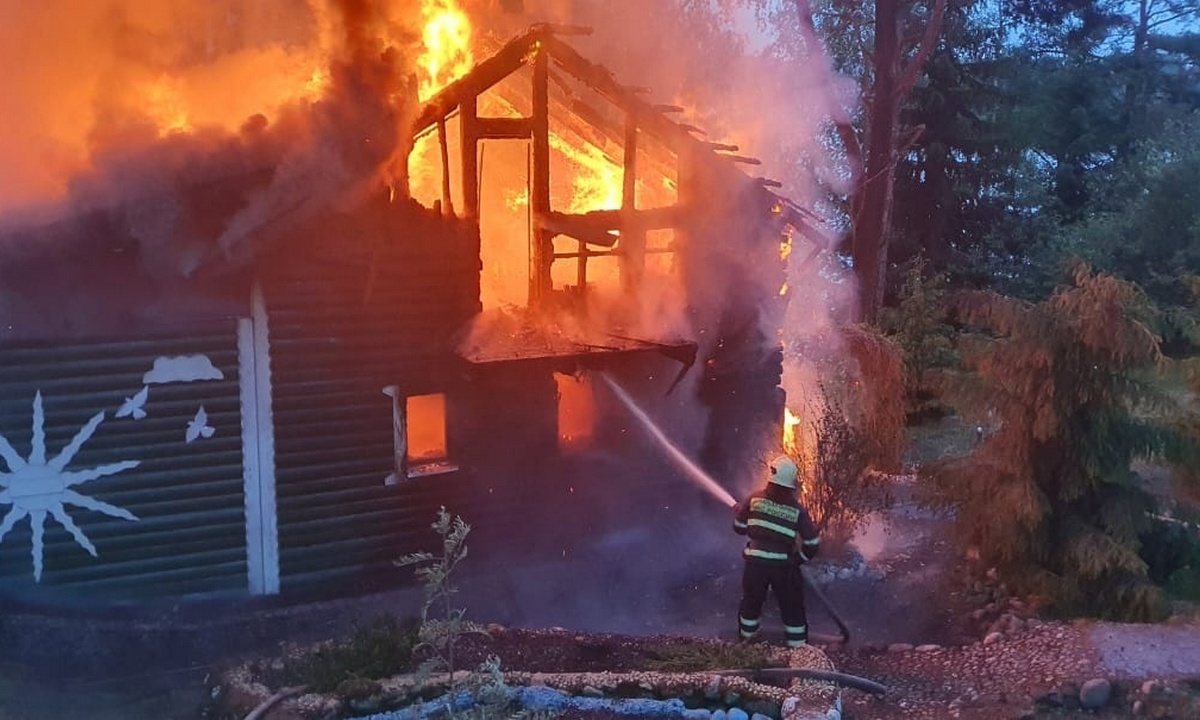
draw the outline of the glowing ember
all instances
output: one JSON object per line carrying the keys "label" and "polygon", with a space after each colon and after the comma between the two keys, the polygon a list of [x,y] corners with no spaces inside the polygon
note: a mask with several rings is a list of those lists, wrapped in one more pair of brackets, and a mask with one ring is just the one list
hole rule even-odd
{"label": "glowing ember", "polygon": [[423,51],[417,61],[425,76],[420,80],[419,99],[425,101],[455,80],[468,73],[474,63],[471,47],[471,25],[468,17],[455,0],[423,0],[422,11],[425,22],[422,34]]}
{"label": "glowing ember", "polygon": [[785,234],[781,240],[780,245],[780,256],[781,260],[786,261],[791,255],[793,248],[792,238],[790,234]]}

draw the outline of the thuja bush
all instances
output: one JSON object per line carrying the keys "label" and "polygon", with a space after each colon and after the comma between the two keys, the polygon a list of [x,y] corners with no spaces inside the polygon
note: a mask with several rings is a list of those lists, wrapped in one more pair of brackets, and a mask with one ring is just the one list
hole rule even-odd
{"label": "thuja bush", "polygon": [[813,396],[800,406],[796,443],[785,451],[797,464],[802,482],[802,499],[822,536],[824,546],[835,548],[841,547],[871,512],[882,509],[891,502],[884,476],[871,468],[870,443],[865,429],[851,422],[838,396],[822,383]]}
{"label": "thuja bush", "polygon": [[1171,424],[1146,408],[1158,398],[1149,378],[1162,359],[1157,339],[1146,325],[1150,305],[1136,286],[1077,265],[1071,283],[1038,304],[987,293],[968,293],[955,298],[955,316],[966,327],[958,342],[965,371],[948,375],[958,401],[991,409],[999,423],[970,456],[928,465],[924,474],[931,503],[955,509],[962,539],[978,547],[984,560],[1002,569],[1012,585],[1039,595],[1059,610],[1108,618],[1147,621],[1163,613],[1163,595],[1142,555],[1144,537],[1151,531],[1155,501],[1131,473],[1131,461],[1140,457],[1156,458],[1181,442]]}
{"label": "thuja bush", "polygon": [[904,370],[902,352],[893,341],[874,329],[866,326],[850,326],[842,329],[842,337],[848,352],[856,366],[851,372],[843,374],[842,387],[836,388],[829,385],[824,395],[839,402],[844,415],[862,443],[866,462],[869,467],[886,472],[893,472],[899,469],[905,438]]}

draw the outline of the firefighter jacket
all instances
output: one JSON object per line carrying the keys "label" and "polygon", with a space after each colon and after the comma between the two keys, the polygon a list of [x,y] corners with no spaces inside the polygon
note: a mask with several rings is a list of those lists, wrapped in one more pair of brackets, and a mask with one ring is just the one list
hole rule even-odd
{"label": "firefighter jacket", "polygon": [[769,483],[763,490],[753,493],[738,508],[734,523],[734,531],[749,538],[742,556],[749,561],[774,563],[789,561],[803,563],[813,558],[819,550],[819,533],[808,512],[799,502],[794,490]]}

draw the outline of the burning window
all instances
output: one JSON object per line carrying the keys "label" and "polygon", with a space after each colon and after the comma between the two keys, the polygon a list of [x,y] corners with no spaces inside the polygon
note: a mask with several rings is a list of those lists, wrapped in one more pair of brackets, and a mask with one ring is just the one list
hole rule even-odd
{"label": "burning window", "polygon": [[397,386],[387,386],[383,391],[393,401],[394,470],[388,477],[385,484],[392,485],[399,483],[401,478],[410,478],[454,471],[458,467],[449,460],[447,444],[447,427],[445,395],[440,393],[408,396],[400,396]]}
{"label": "burning window", "polygon": [[435,394],[412,396],[406,398],[406,431],[407,461],[410,466],[445,459],[447,455],[446,444],[446,426],[445,395]]}
{"label": "burning window", "polygon": [[572,450],[581,449],[591,444],[595,430],[595,415],[596,411],[592,384],[586,379],[557,373],[554,375],[558,392],[558,411],[557,415],[559,446],[561,450]]}

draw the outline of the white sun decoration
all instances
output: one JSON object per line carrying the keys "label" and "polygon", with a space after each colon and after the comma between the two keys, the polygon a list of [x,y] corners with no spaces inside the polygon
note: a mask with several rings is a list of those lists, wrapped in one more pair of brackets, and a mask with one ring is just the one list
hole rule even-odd
{"label": "white sun decoration", "polygon": [[97,549],[66,512],[65,506],[70,505],[95,511],[113,517],[134,521],[139,519],[127,510],[81,494],[71,488],[98,478],[116,474],[138,466],[140,461],[123,461],[83,470],[66,470],[67,466],[104,420],[105,411],[98,412],[76,433],[74,437],[54,458],[47,461],[42,398],[39,390],[33,402],[31,451],[28,458],[21,458],[6,438],[0,433],[0,457],[7,463],[8,472],[0,471],[0,503],[13,506],[0,523],[0,541],[22,518],[29,517],[32,531],[32,554],[34,577],[39,583],[43,568],[44,533],[47,516],[54,517],[72,536],[78,545],[95,557]]}

